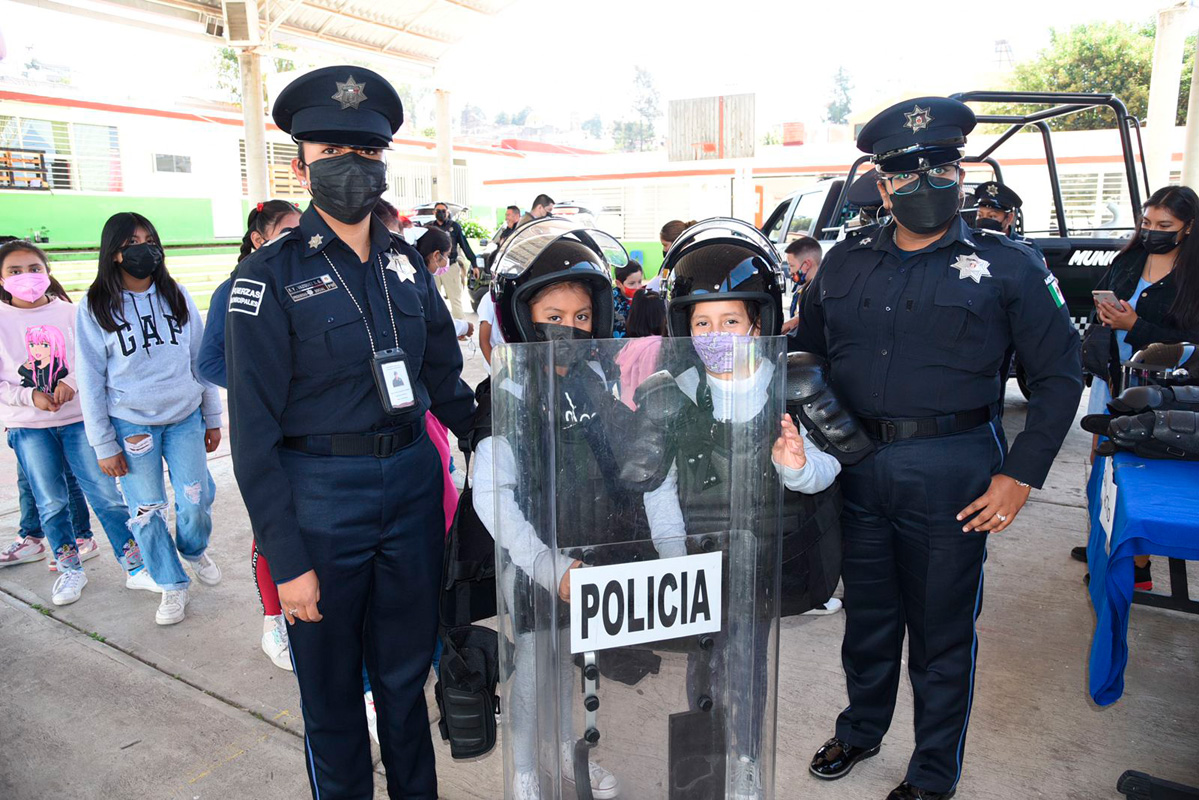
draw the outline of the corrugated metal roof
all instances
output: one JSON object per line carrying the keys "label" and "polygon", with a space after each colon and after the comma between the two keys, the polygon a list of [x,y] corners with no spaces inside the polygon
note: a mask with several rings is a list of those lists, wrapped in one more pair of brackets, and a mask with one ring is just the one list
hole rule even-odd
{"label": "corrugated metal roof", "polygon": [[[367,53],[406,60],[431,67],[455,44],[516,0],[259,0],[258,15],[262,34],[270,30],[275,40],[310,39]],[[221,0],[110,0],[117,3],[153,13],[155,6],[177,18],[182,13],[199,21],[223,25],[225,17]],[[216,32],[210,23],[209,33]]]}

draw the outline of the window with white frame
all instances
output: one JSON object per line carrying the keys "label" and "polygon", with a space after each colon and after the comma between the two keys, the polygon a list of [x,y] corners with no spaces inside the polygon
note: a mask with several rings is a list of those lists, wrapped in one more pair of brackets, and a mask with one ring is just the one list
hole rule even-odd
{"label": "window with white frame", "polygon": [[52,189],[97,192],[122,192],[123,186],[118,132],[116,127],[110,126],[0,115],[0,148],[11,148],[42,153]]}
{"label": "window with white frame", "polygon": [[155,172],[162,173],[179,173],[190,174],[192,171],[191,156],[160,154],[153,155]]}

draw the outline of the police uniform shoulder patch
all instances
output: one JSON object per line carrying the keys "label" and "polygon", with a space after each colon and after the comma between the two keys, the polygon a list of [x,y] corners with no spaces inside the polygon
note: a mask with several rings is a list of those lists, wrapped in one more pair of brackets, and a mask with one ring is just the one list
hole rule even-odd
{"label": "police uniform shoulder patch", "polygon": [[229,301],[228,312],[236,312],[254,316],[258,316],[262,300],[266,287],[266,283],[246,278],[235,278],[232,284]]}

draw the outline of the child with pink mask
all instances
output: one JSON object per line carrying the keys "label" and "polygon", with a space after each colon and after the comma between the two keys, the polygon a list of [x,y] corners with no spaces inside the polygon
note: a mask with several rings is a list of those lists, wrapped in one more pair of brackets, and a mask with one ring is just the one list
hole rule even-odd
{"label": "child with pink mask", "polygon": [[[59,573],[50,595],[55,606],[77,602],[87,581],[69,513],[69,493],[64,472],[69,467],[107,534],[116,558],[131,578],[144,569],[140,552],[128,529],[129,514],[113,479],[102,473],[86,438],[74,370],[74,332],[75,310],[62,287],[52,278],[45,253],[25,241],[12,241],[0,247],[0,413],[11,445],[27,478]],[[17,546],[41,547],[40,542],[23,542]]]}

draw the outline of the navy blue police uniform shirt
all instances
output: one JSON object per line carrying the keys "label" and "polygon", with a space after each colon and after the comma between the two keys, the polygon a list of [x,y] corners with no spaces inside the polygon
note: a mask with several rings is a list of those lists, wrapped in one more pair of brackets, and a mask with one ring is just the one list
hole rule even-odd
{"label": "navy blue police uniform shirt", "polygon": [[1012,345],[1025,369],[1031,393],[1025,430],[1017,436],[1000,472],[1039,488],[1073,420],[1082,392],[1078,334],[1069,318],[1057,283],[1041,260],[1028,247],[1000,236],[983,236],[970,230],[960,216],[938,242],[912,254],[900,250],[893,241],[894,226],[870,228],[832,248],[804,297],[794,347],[823,355],[830,363],[830,381],[844,401],[861,417],[890,419],[931,417],[967,411],[1003,401],[998,371],[1005,352]]}
{"label": "navy blue police uniform shirt", "polygon": [[[313,568],[301,537],[290,488],[278,456],[283,437],[367,433],[419,421],[428,409],[460,437],[468,432],[474,413],[473,393],[461,379],[462,360],[452,318],[417,250],[372,218],[370,261],[366,264],[336,236],[311,205],[296,228],[255,252],[239,265],[233,282],[227,318],[227,349],[231,434],[238,479],[260,548],[269,560],[274,580],[283,583]],[[385,275],[400,346],[406,354],[417,403],[402,415],[387,415],[381,404],[371,368],[372,351],[364,323],[347,287],[370,320],[377,350],[396,348],[382,281]],[[403,257],[392,261],[389,252]]]}

